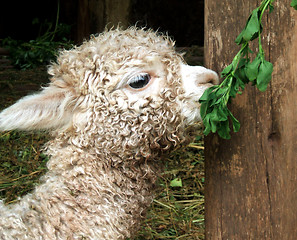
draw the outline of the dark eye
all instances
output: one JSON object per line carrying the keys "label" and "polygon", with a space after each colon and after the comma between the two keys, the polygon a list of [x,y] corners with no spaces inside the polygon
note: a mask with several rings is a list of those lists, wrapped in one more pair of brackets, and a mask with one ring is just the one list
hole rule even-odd
{"label": "dark eye", "polygon": [[149,74],[141,74],[133,78],[132,79],[129,84],[130,87],[134,89],[140,89],[144,87],[149,83],[151,78]]}

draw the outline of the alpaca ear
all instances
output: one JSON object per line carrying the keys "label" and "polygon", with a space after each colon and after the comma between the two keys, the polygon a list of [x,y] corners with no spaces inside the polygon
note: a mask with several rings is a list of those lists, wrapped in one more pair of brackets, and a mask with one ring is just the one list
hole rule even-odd
{"label": "alpaca ear", "polygon": [[73,112],[74,101],[75,97],[72,92],[68,89],[56,87],[52,85],[43,89],[41,92],[36,94],[30,95],[21,99],[13,105],[4,110],[0,114],[0,130],[4,131],[16,129],[25,130],[50,129],[55,129],[64,127],[71,123]]}

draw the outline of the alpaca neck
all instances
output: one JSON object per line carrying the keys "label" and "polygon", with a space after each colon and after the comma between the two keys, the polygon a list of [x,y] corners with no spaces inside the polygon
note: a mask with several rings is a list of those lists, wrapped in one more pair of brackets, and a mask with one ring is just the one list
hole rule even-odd
{"label": "alpaca neck", "polygon": [[0,203],[0,239],[7,239],[112,239],[116,240],[130,238],[136,233],[148,207],[153,199],[153,192],[158,173],[160,169],[156,161],[144,161],[131,159],[131,162],[114,165],[110,164],[101,156],[85,151],[76,151],[73,146],[49,152],[52,156],[48,164],[49,170],[43,178],[44,183],[37,187],[33,193],[26,196],[17,204],[7,207]]}
{"label": "alpaca neck", "polygon": [[[63,166],[64,171],[58,173],[62,179],[64,185],[63,194],[66,194],[69,201],[73,204],[81,219],[80,224],[83,225],[85,220],[85,224],[92,222],[97,227],[91,229],[91,235],[100,234],[110,234],[111,230],[107,232],[103,231],[106,227],[110,227],[114,235],[103,235],[108,239],[123,239],[113,237],[116,235],[127,237],[131,237],[139,227],[139,224],[144,217],[146,210],[152,201],[155,184],[160,167],[156,168],[156,161],[132,161],[128,164],[124,163],[119,164],[115,167],[106,163],[106,158],[98,157],[88,152],[83,153],[79,152],[80,160],[76,159],[66,168]],[[54,163],[60,160],[60,154],[58,159],[53,155],[49,167],[58,165]],[[70,150],[72,159],[75,154]],[[65,199],[60,200],[65,204]]]}

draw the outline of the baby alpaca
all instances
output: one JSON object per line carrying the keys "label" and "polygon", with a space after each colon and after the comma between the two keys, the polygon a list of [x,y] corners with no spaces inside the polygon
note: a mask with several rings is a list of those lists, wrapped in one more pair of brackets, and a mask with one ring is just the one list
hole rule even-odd
{"label": "baby alpaca", "polygon": [[28,130],[44,129],[49,131],[53,138],[46,145],[46,152],[50,157],[47,167],[48,171],[43,178],[43,183],[31,193],[22,198],[17,204],[6,206],[0,201],[0,239],[4,240],[31,239],[62,239],[102,239],[113,240],[131,238],[135,235],[148,207],[152,201],[156,179],[162,168],[162,156],[174,148],[187,142],[191,137],[191,126],[200,119],[198,101],[205,89],[218,81],[218,75],[212,71],[202,67],[186,65],[181,55],[175,52],[173,42],[167,37],[149,30],[130,28],[123,31],[118,29],[107,31],[71,50],[62,52],[55,63],[50,66],[48,72],[52,76],[50,84],[39,93],[25,97],[0,113],[0,130],[4,131],[13,129]]}

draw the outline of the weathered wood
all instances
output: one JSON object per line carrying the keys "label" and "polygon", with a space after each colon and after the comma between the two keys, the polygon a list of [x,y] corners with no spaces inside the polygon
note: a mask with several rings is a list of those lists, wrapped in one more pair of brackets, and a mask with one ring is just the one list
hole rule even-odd
{"label": "weathered wood", "polygon": [[82,0],[78,1],[78,5],[77,32],[77,39],[79,43],[86,38],[88,38],[90,34],[94,34],[102,32],[106,26],[111,27],[117,27],[118,25],[124,27],[128,27],[129,23],[129,19],[131,0]]}
{"label": "weathered wood", "polygon": [[[290,1],[284,1],[276,0],[275,5],[275,11],[264,19],[263,44],[265,48],[266,56],[274,65],[272,81],[266,92],[262,93],[250,85],[245,89],[243,95],[237,97],[231,105],[231,110],[242,124],[240,132],[232,135],[231,140],[220,140],[216,134],[206,138],[206,191],[205,195],[206,205],[206,240],[235,239],[271,239],[276,240],[280,239],[293,240],[297,239],[297,127],[297,24],[297,12],[290,8]],[[233,59],[234,55],[239,49],[233,41],[244,26],[250,12],[260,2],[255,0],[246,1],[240,0],[207,0],[205,4],[205,65],[219,72]]]}

